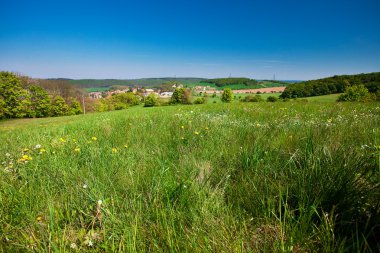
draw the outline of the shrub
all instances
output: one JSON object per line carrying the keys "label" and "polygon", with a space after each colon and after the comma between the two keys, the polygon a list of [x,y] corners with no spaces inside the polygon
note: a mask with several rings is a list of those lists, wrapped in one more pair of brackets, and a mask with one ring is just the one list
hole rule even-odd
{"label": "shrub", "polygon": [[229,88],[228,88],[224,89],[221,99],[223,101],[221,102],[228,103],[232,101],[234,96],[233,95],[232,90]]}
{"label": "shrub", "polygon": [[204,104],[206,101],[204,97],[199,97],[201,98],[197,98],[194,102],[194,104]]}
{"label": "shrub", "polygon": [[155,94],[152,93],[148,95],[145,100],[144,107],[152,107],[157,105],[158,104],[158,100]]}
{"label": "shrub", "polygon": [[278,98],[274,96],[270,96],[267,98],[267,102],[277,102],[278,100]]}
{"label": "shrub", "polygon": [[355,86],[347,87],[345,93],[344,93],[338,97],[337,101],[339,102],[352,101],[357,101],[362,102],[369,101],[370,99],[369,92],[367,88],[363,85],[357,85]]}
{"label": "shrub", "polygon": [[260,102],[264,101],[260,95],[254,95],[256,96],[249,95],[242,99],[243,102]]}

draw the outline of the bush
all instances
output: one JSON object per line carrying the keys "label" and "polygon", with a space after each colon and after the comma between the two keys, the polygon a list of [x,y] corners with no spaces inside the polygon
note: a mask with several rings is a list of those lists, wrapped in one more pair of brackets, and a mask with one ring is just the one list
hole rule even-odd
{"label": "bush", "polygon": [[370,99],[369,91],[368,90],[364,85],[355,85],[357,86],[347,87],[345,92],[346,93],[344,93],[338,97],[337,101],[340,102],[344,102],[349,101],[353,102],[354,101],[362,102],[369,101]]}
{"label": "bush", "polygon": [[260,102],[264,101],[260,95],[254,95],[256,96],[249,95],[242,99],[243,102]]}
{"label": "bush", "polygon": [[194,102],[194,104],[204,104],[206,101],[204,97],[199,97],[201,98],[197,98]]}
{"label": "bush", "polygon": [[278,100],[278,98],[274,96],[270,96],[267,98],[267,102],[277,102]]}
{"label": "bush", "polygon": [[158,104],[158,100],[155,94],[152,93],[148,95],[145,100],[144,107],[152,107],[157,105]]}
{"label": "bush", "polygon": [[233,95],[232,90],[229,88],[228,88],[224,89],[221,99],[223,101],[221,102],[228,103],[232,101],[234,96]]}

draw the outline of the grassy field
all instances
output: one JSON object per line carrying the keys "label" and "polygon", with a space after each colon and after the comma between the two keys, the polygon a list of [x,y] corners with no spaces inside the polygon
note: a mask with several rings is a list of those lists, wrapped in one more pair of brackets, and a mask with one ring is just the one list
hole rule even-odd
{"label": "grassy field", "polygon": [[275,103],[251,103],[211,104],[187,106],[172,106],[149,108],[135,107],[127,110],[57,118],[0,121],[0,251],[7,252],[291,252],[379,252],[380,196],[379,184],[380,162],[380,103],[321,103],[279,102]]}

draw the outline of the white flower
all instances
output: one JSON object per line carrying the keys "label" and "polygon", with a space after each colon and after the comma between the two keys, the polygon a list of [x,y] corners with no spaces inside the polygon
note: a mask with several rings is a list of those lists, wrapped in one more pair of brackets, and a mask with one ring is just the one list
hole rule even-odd
{"label": "white flower", "polygon": [[75,249],[77,246],[75,243],[71,243],[70,246],[71,249]]}
{"label": "white flower", "polygon": [[39,145],[38,143],[35,147],[35,149],[40,149],[41,147],[40,143]]}
{"label": "white flower", "polygon": [[88,187],[87,184],[83,184],[82,188],[85,189],[89,188]]}
{"label": "white flower", "polygon": [[6,157],[10,157],[11,155],[8,153],[6,153]]}
{"label": "white flower", "polygon": [[93,245],[93,244],[92,240],[89,240],[88,245],[90,247],[94,246]]}
{"label": "white flower", "polygon": [[98,200],[97,202],[98,206],[101,206],[103,202],[101,201],[103,200]]}

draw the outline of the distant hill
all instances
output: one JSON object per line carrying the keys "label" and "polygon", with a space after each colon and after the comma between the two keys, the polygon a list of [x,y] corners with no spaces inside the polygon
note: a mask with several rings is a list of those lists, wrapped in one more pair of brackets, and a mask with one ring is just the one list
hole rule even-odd
{"label": "distant hill", "polygon": [[331,77],[324,78],[315,80],[305,81],[297,83],[289,84],[285,90],[281,95],[282,98],[290,98],[307,97],[325,95],[339,93],[343,93],[346,87],[351,86],[362,84],[367,88],[370,93],[375,93],[380,91],[380,72],[376,72],[372,73],[351,75],[338,75]]}
{"label": "distant hill", "polygon": [[176,82],[181,83],[185,85],[193,84],[197,84],[206,79],[202,78],[182,78],[166,77],[161,78],[152,78],[130,79],[66,79],[62,78],[54,79],[49,80],[65,80],[74,85],[83,88],[91,88],[116,86],[133,86],[150,87],[159,86],[164,83],[171,82]]}

